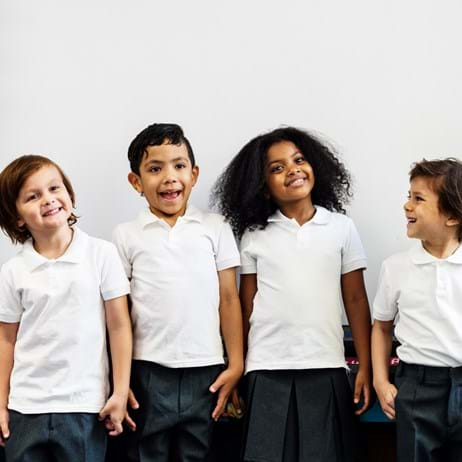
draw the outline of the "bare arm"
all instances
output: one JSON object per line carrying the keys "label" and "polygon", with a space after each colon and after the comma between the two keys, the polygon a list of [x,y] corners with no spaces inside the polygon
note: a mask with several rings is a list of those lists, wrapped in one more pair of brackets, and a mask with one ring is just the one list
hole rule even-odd
{"label": "bare arm", "polygon": [[363,397],[363,405],[355,413],[359,415],[366,411],[370,403],[371,381],[371,357],[370,346],[371,324],[370,312],[363,276],[363,270],[359,269],[341,276],[341,283],[343,300],[347,316],[352,332],[355,348],[359,361],[359,368],[356,377],[354,395],[354,402],[359,404],[361,393]]}
{"label": "bare arm", "polygon": [[7,407],[10,388],[10,380],[14,359],[14,351],[19,323],[8,323],[0,322],[0,446],[4,446],[6,440],[10,435],[8,409]]}
{"label": "bare arm", "polygon": [[243,350],[242,317],[241,310],[236,283],[236,272],[235,268],[229,268],[218,272],[220,292],[220,304],[219,306],[221,330],[225,344],[228,360],[228,366],[226,370],[222,372],[210,388],[213,393],[218,392],[217,404],[212,414],[212,418],[217,420],[224,411],[229,395],[238,382],[243,372]]}
{"label": "bare arm", "polygon": [[107,427],[110,431],[109,435],[116,435],[122,432],[122,422],[126,416],[126,407],[129,388],[130,372],[132,352],[132,334],[130,318],[128,313],[127,298],[125,295],[105,302],[106,321],[107,325],[112,361],[113,380],[114,388],[113,393],[100,413],[100,418],[108,420],[113,424]]}
{"label": "bare arm", "polygon": [[243,318],[244,351],[247,351],[248,340],[248,336],[250,328],[250,317],[252,313],[253,309],[253,302],[255,295],[257,291],[257,281],[256,274],[245,274],[241,275],[240,282],[240,290],[239,294],[242,308]]}
{"label": "bare arm", "polygon": [[394,401],[397,394],[397,389],[389,380],[389,364],[392,347],[392,341],[393,321],[382,321],[374,320],[372,332],[372,345],[373,379],[374,387],[384,413],[391,419],[395,419],[395,414]]}

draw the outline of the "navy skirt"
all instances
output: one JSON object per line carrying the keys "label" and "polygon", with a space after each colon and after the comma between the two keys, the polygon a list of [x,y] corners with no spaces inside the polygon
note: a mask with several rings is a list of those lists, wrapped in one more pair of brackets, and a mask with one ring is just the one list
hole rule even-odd
{"label": "navy skirt", "polygon": [[354,413],[353,394],[348,381],[347,372],[343,367],[334,369],[268,370],[250,372],[247,376],[247,399],[248,407],[243,458],[245,462],[356,462],[356,451],[357,423]]}

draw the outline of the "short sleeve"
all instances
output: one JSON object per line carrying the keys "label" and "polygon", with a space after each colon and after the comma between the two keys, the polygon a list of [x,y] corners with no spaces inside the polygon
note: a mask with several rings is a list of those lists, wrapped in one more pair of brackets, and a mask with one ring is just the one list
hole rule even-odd
{"label": "short sleeve", "polygon": [[347,232],[342,250],[342,258],[341,273],[342,275],[358,269],[365,269],[367,266],[367,261],[364,249],[361,242],[358,231],[352,220],[348,218]]}
{"label": "short sleeve", "polygon": [[105,301],[125,295],[129,294],[130,290],[130,285],[126,275],[120,258],[116,248],[112,243],[106,242],[104,240],[104,248],[102,253],[101,278],[101,283],[100,285],[102,297]]}
{"label": "short sleeve", "polygon": [[257,270],[257,266],[256,259],[252,252],[252,246],[253,236],[252,231],[247,230],[244,234],[241,240],[240,248],[241,260],[241,267],[240,274],[256,274]]}
{"label": "short sleeve", "polygon": [[227,222],[223,222],[219,233],[216,251],[216,255],[215,255],[217,271],[221,271],[230,268],[240,266],[240,258],[237,246],[231,227]]}
{"label": "short sleeve", "polygon": [[397,300],[398,296],[397,291],[393,286],[387,266],[385,261],[382,265],[380,273],[377,291],[373,304],[373,318],[382,321],[390,321],[395,319],[398,309]]}
{"label": "short sleeve", "polygon": [[112,240],[117,249],[121,261],[126,275],[131,280],[132,267],[128,257],[127,249],[121,228],[118,226],[113,230]]}
{"label": "short sleeve", "polygon": [[7,323],[16,323],[20,321],[23,311],[19,292],[13,286],[10,275],[7,272],[3,266],[0,272],[0,321]]}

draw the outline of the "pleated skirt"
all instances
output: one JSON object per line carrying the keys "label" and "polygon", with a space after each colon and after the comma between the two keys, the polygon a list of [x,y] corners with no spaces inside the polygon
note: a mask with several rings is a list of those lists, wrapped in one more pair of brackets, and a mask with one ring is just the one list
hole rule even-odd
{"label": "pleated skirt", "polygon": [[247,403],[248,407],[243,455],[243,460],[247,462],[353,462],[357,460],[356,455],[357,423],[354,413],[353,394],[347,378],[347,372],[343,367],[334,369],[322,369],[254,371],[247,374]]}

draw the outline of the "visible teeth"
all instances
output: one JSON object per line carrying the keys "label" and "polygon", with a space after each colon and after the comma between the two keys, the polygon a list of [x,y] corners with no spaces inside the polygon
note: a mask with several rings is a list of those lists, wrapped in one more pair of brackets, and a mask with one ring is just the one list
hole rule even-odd
{"label": "visible teeth", "polygon": [[297,186],[303,184],[304,180],[303,178],[300,178],[295,180],[290,183],[291,186]]}
{"label": "visible teeth", "polygon": [[180,191],[173,191],[171,192],[165,192],[161,193],[161,196],[168,199],[174,199],[178,197],[180,193]]}

